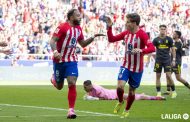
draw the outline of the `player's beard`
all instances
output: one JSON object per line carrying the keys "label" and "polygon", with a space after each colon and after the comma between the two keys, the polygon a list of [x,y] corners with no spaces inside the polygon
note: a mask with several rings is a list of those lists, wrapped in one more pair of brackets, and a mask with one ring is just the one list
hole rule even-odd
{"label": "player's beard", "polygon": [[80,25],[80,20],[73,20],[74,25]]}
{"label": "player's beard", "polygon": [[128,26],[127,25],[127,30],[132,31],[134,29],[132,27]]}

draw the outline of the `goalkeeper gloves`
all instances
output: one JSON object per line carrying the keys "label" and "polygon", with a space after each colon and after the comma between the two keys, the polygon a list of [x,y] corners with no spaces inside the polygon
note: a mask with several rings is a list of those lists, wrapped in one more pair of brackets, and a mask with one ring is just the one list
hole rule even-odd
{"label": "goalkeeper gloves", "polygon": [[83,98],[85,100],[99,100],[99,98],[97,97],[93,97],[88,95],[84,95]]}

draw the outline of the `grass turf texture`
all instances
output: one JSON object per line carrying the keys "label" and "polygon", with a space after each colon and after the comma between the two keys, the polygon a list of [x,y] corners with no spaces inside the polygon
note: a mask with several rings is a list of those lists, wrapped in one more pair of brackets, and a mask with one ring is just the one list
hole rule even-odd
{"label": "grass turf texture", "polygon": [[[77,100],[75,109],[80,111],[76,111],[78,116],[76,120],[68,120],[66,119],[68,103],[67,100],[67,86],[64,86],[63,90],[59,91],[51,86],[0,86],[0,122],[62,122],[72,121],[83,122],[114,122],[118,121],[122,122],[126,121],[130,122],[147,122],[154,121],[152,122],[166,121],[170,122],[177,121],[175,122],[184,121],[190,121],[190,117],[188,120],[180,119],[162,119],[160,115],[171,114],[180,114],[182,115],[187,112],[190,116],[190,90],[182,86],[177,86],[176,89],[178,95],[176,99],[171,99],[171,96],[166,96],[167,100],[165,101],[155,101],[145,100],[135,101],[131,109],[129,117],[121,120],[120,116],[112,116],[114,107],[117,100],[107,101],[84,101],[83,96],[85,93],[82,86],[77,86]],[[135,92],[140,93],[144,92],[149,95],[156,95],[155,86],[142,86]],[[113,89],[116,87],[114,86],[103,86],[107,88]],[[162,87],[162,91],[166,89],[166,87]],[[125,92],[128,91],[126,86]],[[4,105],[8,103],[10,105]],[[119,115],[120,115],[124,108],[122,110]],[[10,106],[15,105],[17,106]]]}

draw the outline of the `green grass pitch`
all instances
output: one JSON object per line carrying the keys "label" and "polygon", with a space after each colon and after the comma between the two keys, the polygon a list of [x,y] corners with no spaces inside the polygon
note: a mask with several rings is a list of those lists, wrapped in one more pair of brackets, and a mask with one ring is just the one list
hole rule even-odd
{"label": "green grass pitch", "polygon": [[[119,115],[113,115],[113,109],[117,100],[107,101],[84,101],[83,96],[85,93],[82,86],[77,86],[77,100],[75,109],[78,116],[76,120],[67,120],[66,118],[68,105],[67,96],[67,86],[64,86],[63,90],[59,91],[51,86],[0,86],[0,122],[65,122],[69,121],[84,122],[141,122],[156,122],[163,121],[174,122],[172,121],[181,122],[179,121],[190,122],[190,117],[188,120],[180,119],[162,119],[161,115],[171,114],[178,114],[182,115],[186,113],[190,115],[190,90],[182,86],[177,86],[176,89],[178,95],[176,99],[171,99],[170,96],[166,96],[167,100],[165,101],[151,101],[145,100],[135,101],[131,109],[129,117],[122,120]],[[156,94],[155,90],[155,86],[142,86],[135,92],[139,93],[143,92],[150,95],[154,95]],[[104,86],[107,88],[115,88],[115,86]],[[167,87],[162,87],[163,92]],[[127,91],[128,86],[126,85],[125,91]]]}

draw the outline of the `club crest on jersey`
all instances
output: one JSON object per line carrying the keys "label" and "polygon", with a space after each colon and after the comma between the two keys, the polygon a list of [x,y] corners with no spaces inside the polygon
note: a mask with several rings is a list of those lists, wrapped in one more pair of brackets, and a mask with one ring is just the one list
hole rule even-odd
{"label": "club crest on jersey", "polygon": [[134,54],[131,52],[133,49],[133,45],[130,43],[127,45],[128,49],[126,52],[126,54]]}
{"label": "club crest on jersey", "polygon": [[128,49],[126,53],[128,54],[132,54],[131,51],[133,50],[133,46],[130,42],[128,45]]}
{"label": "club crest on jersey", "polygon": [[137,42],[138,40],[138,38],[134,38],[134,42]]}
{"label": "club crest on jersey", "polygon": [[131,51],[133,50],[133,46],[130,42],[128,45],[128,50]]}

